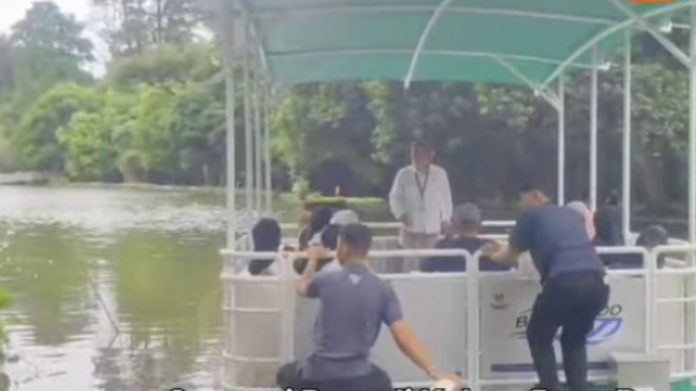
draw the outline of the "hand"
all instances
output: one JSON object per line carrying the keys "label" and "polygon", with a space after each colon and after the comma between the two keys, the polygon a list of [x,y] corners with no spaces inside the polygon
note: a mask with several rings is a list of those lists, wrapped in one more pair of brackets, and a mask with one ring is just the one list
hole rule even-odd
{"label": "hand", "polygon": [[459,389],[463,385],[463,381],[460,377],[455,374],[440,374],[437,379],[435,384],[433,385],[432,389],[435,390],[441,389],[447,391],[454,391]]}
{"label": "hand", "polygon": [[495,242],[491,242],[484,244],[481,248],[481,252],[483,256],[490,257],[492,256],[499,251],[501,247],[499,243]]}
{"label": "hand", "polygon": [[314,245],[309,247],[307,251],[307,255],[310,260],[317,260],[321,259],[329,257],[328,256],[328,252],[323,246],[315,245]]}

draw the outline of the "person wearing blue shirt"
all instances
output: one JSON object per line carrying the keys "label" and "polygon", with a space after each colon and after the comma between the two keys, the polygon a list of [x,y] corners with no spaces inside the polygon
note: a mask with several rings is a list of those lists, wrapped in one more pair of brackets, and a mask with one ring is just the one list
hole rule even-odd
{"label": "person wearing blue shirt", "polygon": [[539,380],[538,388],[553,391],[560,390],[553,341],[558,330],[562,327],[561,342],[565,374],[570,391],[587,391],[587,336],[592,329],[599,313],[606,307],[609,297],[609,288],[605,281],[605,268],[590,239],[581,216],[569,208],[553,205],[538,187],[527,185],[521,191],[521,203],[525,210],[519,218],[506,246],[484,246],[483,253],[489,256],[492,261],[514,263],[522,252],[529,251],[541,277],[542,291],[535,300],[527,330],[527,337],[532,357]]}

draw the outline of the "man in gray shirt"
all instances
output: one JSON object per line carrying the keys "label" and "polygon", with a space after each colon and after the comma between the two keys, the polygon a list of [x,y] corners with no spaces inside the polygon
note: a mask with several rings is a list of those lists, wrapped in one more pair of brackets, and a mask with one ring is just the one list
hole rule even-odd
{"label": "man in gray shirt", "polygon": [[343,268],[331,273],[315,273],[317,261],[326,256],[322,247],[312,247],[309,251],[309,262],[298,285],[298,293],[302,296],[319,299],[321,303],[313,331],[314,350],[304,362],[287,364],[278,371],[277,383],[283,389],[316,389],[324,391],[391,391],[391,382],[387,374],[369,361],[369,354],[377,339],[382,323],[389,327],[397,346],[419,367],[435,380],[446,378],[459,382],[457,376],[441,374],[435,367],[431,358],[403,319],[400,303],[392,287],[377,276],[369,269],[367,257],[372,241],[371,231],[365,226],[360,224],[349,224],[340,229],[336,257]]}

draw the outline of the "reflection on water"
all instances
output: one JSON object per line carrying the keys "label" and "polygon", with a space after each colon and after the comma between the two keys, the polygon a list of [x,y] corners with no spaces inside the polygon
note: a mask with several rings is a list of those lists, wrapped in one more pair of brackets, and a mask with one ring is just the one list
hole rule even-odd
{"label": "reflection on water", "polygon": [[197,192],[70,188],[0,188],[0,284],[11,290],[14,300],[13,308],[1,315],[7,330],[9,361],[4,365],[14,391],[65,390],[152,391],[181,387],[187,390],[217,390],[221,334],[220,329],[219,248],[223,246],[222,195]]}

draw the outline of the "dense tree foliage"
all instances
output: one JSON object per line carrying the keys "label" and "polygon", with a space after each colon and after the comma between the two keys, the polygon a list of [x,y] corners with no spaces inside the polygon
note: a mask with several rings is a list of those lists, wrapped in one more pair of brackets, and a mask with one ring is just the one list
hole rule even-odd
{"label": "dense tree foliage", "polygon": [[112,54],[118,56],[138,54],[154,46],[162,44],[176,44],[180,45],[190,43],[194,40],[194,30],[199,24],[201,16],[196,6],[196,0],[93,0],[93,4],[103,11],[107,22],[104,31],[105,37],[110,46]]}
{"label": "dense tree foliage", "polygon": [[[114,57],[103,80],[93,81],[82,68],[92,57],[92,45],[82,36],[82,26],[49,2],[38,2],[6,37],[0,39],[0,169],[55,170],[76,181],[144,181],[169,184],[216,185],[224,184],[225,130],[225,91],[220,56],[212,42],[197,42],[195,32],[201,18],[190,0],[94,0],[95,7],[105,12],[106,34]],[[275,186],[281,190],[309,188],[330,195],[338,185],[346,195],[385,195],[395,170],[407,163],[409,144],[415,135],[427,137],[438,147],[438,162],[447,168],[458,200],[498,200],[511,196],[522,179],[533,175],[553,189],[556,181],[556,111],[526,88],[470,84],[414,83],[408,91],[399,83],[357,82],[304,85],[286,89],[274,97],[275,107],[271,120]],[[687,114],[686,72],[648,35],[636,35],[634,48],[633,119],[637,195],[653,207],[684,198]],[[623,123],[623,76],[621,66],[600,73],[599,130],[600,190],[604,195],[621,182],[621,146]],[[588,180],[589,72],[579,71],[569,74],[566,101],[568,195],[575,198],[585,198]],[[244,120],[237,118],[237,177],[244,181]],[[685,32],[676,30],[672,35],[678,46],[685,47]],[[241,89],[236,112],[242,113]],[[619,52],[611,62],[621,63]]]}

